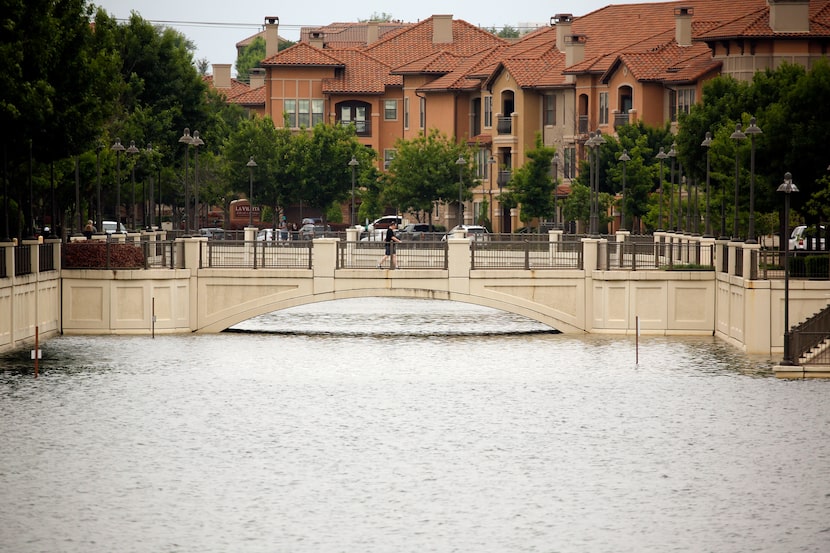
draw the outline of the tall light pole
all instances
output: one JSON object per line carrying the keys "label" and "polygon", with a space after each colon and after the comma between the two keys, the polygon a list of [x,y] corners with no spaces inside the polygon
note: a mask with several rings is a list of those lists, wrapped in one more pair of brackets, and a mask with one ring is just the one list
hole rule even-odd
{"label": "tall light pole", "polygon": [[781,365],[790,366],[794,364],[790,355],[789,340],[790,331],[789,320],[789,218],[790,194],[799,191],[797,187],[792,180],[792,173],[786,172],[784,176],[784,181],[777,189],[778,192],[784,193],[785,197],[784,212],[784,236],[782,237],[784,245],[784,272],[785,276],[784,303],[784,353]]}
{"label": "tall light pole", "polygon": [[459,156],[455,163],[458,167],[459,171],[459,196],[458,219],[458,223],[459,229],[463,224],[463,168],[466,164],[466,161],[462,155]]}
{"label": "tall light pole", "polygon": [[560,158],[558,151],[554,153],[551,161],[552,165],[553,194],[554,203],[553,205],[554,211],[554,228],[558,230],[558,209],[557,205],[558,189],[558,169]]}
{"label": "tall light pole", "polygon": [[668,208],[669,214],[669,225],[668,223],[669,230],[676,230],[673,226],[673,217],[674,213],[673,206],[674,180],[674,167],[676,155],[676,144],[673,142],[667,155],[670,159],[670,185],[669,198],[670,200]]}
{"label": "tall light pole", "polygon": [[121,203],[120,199],[121,183],[121,170],[120,157],[121,153],[127,149],[121,144],[120,138],[116,138],[114,143],[110,149],[116,152],[117,162],[117,172],[116,195],[115,213],[114,214],[116,225],[114,233],[120,233],[121,226],[120,221],[120,209]]}
{"label": "tall light pole", "polygon": [[253,226],[253,184],[253,168],[258,166],[254,160],[254,156],[250,156],[250,158],[246,165],[249,169],[249,227]]}
{"label": "tall light pole", "polygon": [[155,221],[154,218],[155,213],[154,198],[154,176],[153,171],[154,165],[153,150],[152,143],[147,143],[146,150],[150,160],[149,183],[149,193],[148,195],[149,199],[148,204],[149,218],[147,222],[148,224],[148,230],[153,230]]}
{"label": "tall light pole", "polygon": [[351,169],[351,197],[350,224],[351,228],[355,228],[355,191],[356,169],[359,164],[354,155],[348,163]]}
{"label": "tall light pole", "polygon": [[190,224],[189,211],[189,181],[188,177],[189,159],[189,146],[192,139],[189,128],[185,128],[183,134],[179,139],[178,142],[185,144],[185,155],[184,178],[184,204],[185,234],[189,235]]}
{"label": "tall light pole", "polygon": [[736,141],[735,154],[735,174],[734,197],[734,209],[733,226],[732,241],[739,241],[738,232],[738,210],[739,188],[739,150],[738,145],[739,141],[745,139],[746,135],[741,131],[741,124],[740,122],[736,124],[735,131],[730,136],[730,138]]}
{"label": "tall light pole", "polygon": [[664,147],[661,146],[656,157],[660,162],[660,186],[659,205],[658,228],[657,227],[658,232],[663,232],[663,216],[664,194],[664,161],[668,156],[664,151]]}
{"label": "tall light pole", "polygon": [[626,184],[626,163],[631,160],[630,156],[627,154],[627,150],[624,148],[618,160],[622,162],[622,188],[621,211],[621,219],[620,230],[626,230],[625,219]]}
{"label": "tall light pole", "polygon": [[755,181],[755,135],[762,134],[762,130],[757,126],[755,117],[750,117],[750,123],[745,132],[750,138],[751,147],[750,168],[750,203],[749,210],[748,233],[746,243],[753,244],[758,243],[755,236],[754,219],[754,203]]}
{"label": "tall light pole", "polygon": [[495,167],[496,161],[495,157],[491,154],[488,160],[489,182],[489,189],[490,211],[490,218],[491,230],[495,233],[494,217],[495,209],[494,211],[493,196],[493,168]]}
{"label": "tall light pole", "polygon": [[707,131],[704,139],[701,144],[702,147],[706,148],[706,203],[705,226],[705,231],[704,238],[712,238],[712,233],[710,217],[710,150],[712,142],[711,132]]}
{"label": "tall light pole", "polygon": [[[131,167],[131,200],[130,221],[131,229],[135,231],[135,163],[133,163]],[[135,146],[135,142],[131,141],[129,146],[126,151],[130,155],[139,153],[139,149]]]}
{"label": "tall light pole", "polygon": [[[103,225],[103,219],[101,201],[101,178],[100,155],[104,147],[103,143],[99,141],[96,146],[96,174],[97,172],[96,181],[96,226],[97,232],[104,232]],[[54,221],[53,226],[54,228]]]}
{"label": "tall light pole", "polygon": [[197,234],[200,227],[199,196],[198,151],[199,151],[198,147],[205,144],[199,135],[199,131],[195,130],[192,135],[190,145],[194,146],[194,199],[195,225],[193,230]]}

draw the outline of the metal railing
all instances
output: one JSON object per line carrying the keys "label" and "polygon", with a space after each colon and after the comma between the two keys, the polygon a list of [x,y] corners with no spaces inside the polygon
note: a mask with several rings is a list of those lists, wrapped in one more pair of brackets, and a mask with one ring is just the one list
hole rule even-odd
{"label": "metal railing", "polygon": [[[815,252],[789,251],[789,278],[804,280],[830,280],[830,252]],[[758,278],[765,280],[785,279],[784,262],[784,250],[761,250],[759,253]]]}
{"label": "metal railing", "polygon": [[54,243],[45,243],[43,244],[39,244],[39,271],[43,272],[55,270],[54,255]]}
{"label": "metal railing", "polygon": [[508,116],[499,116],[497,120],[497,133],[500,135],[512,135],[512,117]]}
{"label": "metal railing", "polygon": [[175,243],[171,241],[143,241],[126,243],[110,240],[91,240],[63,244],[61,250],[61,266],[65,269],[98,269],[103,270],[126,269],[175,268]]}
{"label": "metal railing", "polygon": [[801,364],[830,364],[830,354],[827,342],[830,337],[830,306],[826,306],[823,310],[790,329],[788,334],[789,344],[789,352],[793,360],[799,360]]}
{"label": "metal railing", "polygon": [[15,247],[14,250],[15,276],[27,275],[32,273],[31,250],[29,247]]}
{"label": "metal railing", "polygon": [[[446,241],[404,241],[394,245],[398,269],[448,269],[448,246]],[[363,242],[338,242],[337,269],[345,269],[376,268],[385,255],[385,242],[365,241]],[[390,267],[391,259],[386,258],[384,267]]]}
{"label": "metal railing", "polygon": [[199,252],[199,268],[236,268],[269,269],[273,268],[290,269],[312,269],[312,254],[313,242],[301,240],[293,241],[241,241],[217,240],[202,243]]}
{"label": "metal railing", "polygon": [[526,270],[547,269],[581,269],[583,265],[583,251],[581,242],[560,242],[524,240],[516,241],[480,241],[472,240],[471,245],[471,269],[522,269]]}

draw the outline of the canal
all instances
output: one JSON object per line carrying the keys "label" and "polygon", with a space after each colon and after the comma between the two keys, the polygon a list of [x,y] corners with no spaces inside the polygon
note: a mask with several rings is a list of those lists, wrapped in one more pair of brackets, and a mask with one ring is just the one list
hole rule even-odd
{"label": "canal", "polygon": [[749,358],[713,337],[642,337],[638,349],[633,336],[577,336],[554,333],[538,323],[481,307],[438,301],[366,298],[317,304],[265,315],[218,335],[116,337],[64,336],[45,342],[37,380],[27,350],[0,358],[0,550],[17,552],[234,552],[474,551],[479,552],[830,551],[830,381],[776,380],[770,368],[777,359]]}

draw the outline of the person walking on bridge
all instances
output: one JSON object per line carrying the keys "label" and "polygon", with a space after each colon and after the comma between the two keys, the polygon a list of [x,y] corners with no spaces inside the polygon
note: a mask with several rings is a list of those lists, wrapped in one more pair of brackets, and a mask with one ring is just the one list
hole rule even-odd
{"label": "person walking on bridge", "polygon": [[384,262],[388,257],[390,260],[390,269],[395,270],[397,267],[396,244],[401,242],[395,234],[397,225],[394,221],[388,226],[385,237],[385,254],[378,263],[377,268],[381,269]]}

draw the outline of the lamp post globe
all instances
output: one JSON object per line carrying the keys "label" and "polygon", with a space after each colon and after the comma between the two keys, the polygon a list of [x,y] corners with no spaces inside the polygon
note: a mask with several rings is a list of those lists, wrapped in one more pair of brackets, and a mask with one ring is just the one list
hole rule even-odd
{"label": "lamp post globe", "polygon": [[789,340],[790,335],[789,316],[789,269],[790,265],[789,260],[789,220],[790,194],[799,191],[797,187],[793,182],[791,173],[787,172],[784,176],[784,180],[776,190],[784,194],[784,233],[782,240],[784,247],[784,273],[785,277],[784,296],[784,344],[783,359],[780,365],[789,366],[794,364],[791,356]]}

